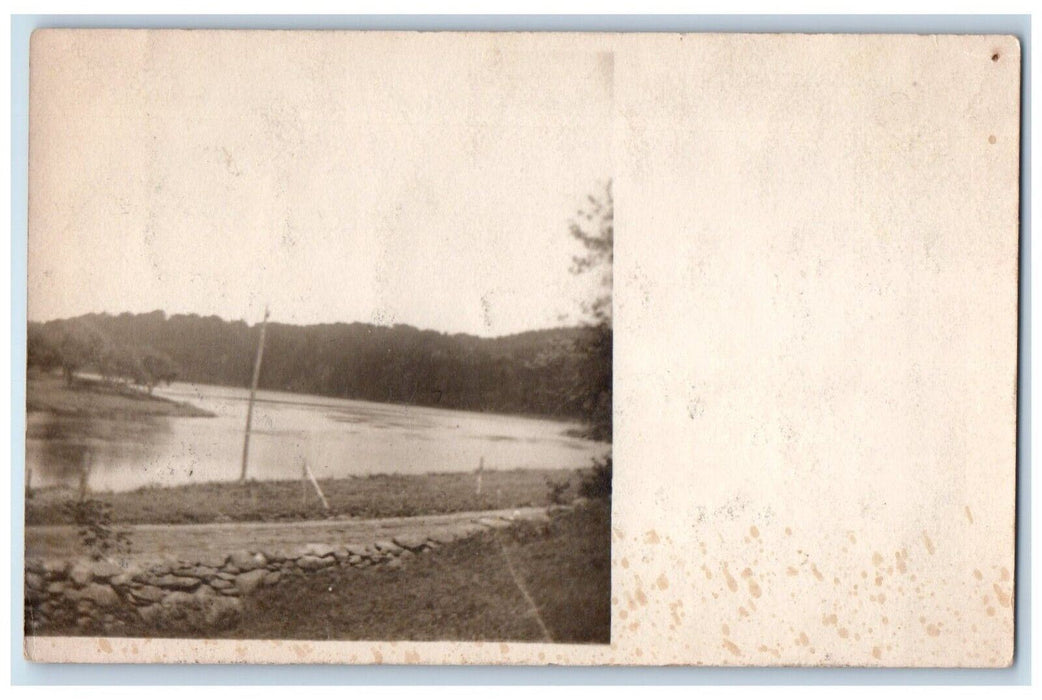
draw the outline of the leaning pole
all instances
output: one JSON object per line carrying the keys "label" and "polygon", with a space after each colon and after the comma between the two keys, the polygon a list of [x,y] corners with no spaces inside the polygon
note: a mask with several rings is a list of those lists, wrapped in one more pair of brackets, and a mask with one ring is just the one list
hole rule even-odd
{"label": "leaning pole", "polygon": [[258,345],[253,372],[249,398],[242,455],[241,472],[239,482],[245,483],[247,472],[253,408],[263,357],[267,321],[269,317],[269,309],[265,307],[264,317],[262,321]]}

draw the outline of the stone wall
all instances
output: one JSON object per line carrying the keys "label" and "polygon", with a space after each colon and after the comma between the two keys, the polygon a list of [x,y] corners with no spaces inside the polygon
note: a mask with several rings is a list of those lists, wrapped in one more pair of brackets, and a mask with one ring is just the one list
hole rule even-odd
{"label": "stone wall", "polygon": [[30,629],[54,622],[65,625],[74,617],[76,626],[85,629],[99,623],[108,627],[115,624],[129,612],[147,622],[177,607],[190,607],[198,610],[208,624],[217,624],[223,616],[237,613],[242,608],[242,598],[262,587],[275,585],[286,575],[303,574],[335,567],[373,567],[398,568],[409,558],[491,528],[509,527],[511,521],[498,518],[482,518],[425,534],[406,534],[368,544],[346,543],[311,543],[289,551],[266,548],[236,551],[221,555],[203,554],[188,560],[137,561],[129,559],[93,561],[87,560],[34,559],[27,562],[25,580],[25,607]]}

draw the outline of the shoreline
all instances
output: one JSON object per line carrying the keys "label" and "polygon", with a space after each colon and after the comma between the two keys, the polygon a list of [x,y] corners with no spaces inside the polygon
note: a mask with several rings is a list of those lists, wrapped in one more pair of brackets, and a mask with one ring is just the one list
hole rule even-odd
{"label": "shoreline", "polygon": [[45,374],[36,376],[28,375],[26,383],[26,414],[43,413],[65,418],[103,418],[129,420],[142,420],[157,417],[215,417],[213,413],[191,404],[152,394],[132,386],[89,378],[77,377],[70,386],[60,377]]}

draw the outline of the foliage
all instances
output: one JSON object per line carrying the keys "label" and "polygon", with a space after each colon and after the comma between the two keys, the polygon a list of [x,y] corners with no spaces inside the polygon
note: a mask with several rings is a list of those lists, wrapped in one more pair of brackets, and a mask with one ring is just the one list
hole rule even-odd
{"label": "foliage", "polygon": [[169,384],[178,378],[178,367],[166,354],[149,349],[145,353],[140,362],[142,370],[141,379],[138,383],[146,384],[150,395],[155,386],[160,383]]}
{"label": "foliage", "polygon": [[587,317],[589,332],[574,341],[572,352],[586,360],[576,364],[576,371],[568,383],[572,397],[570,401],[578,406],[588,426],[589,437],[610,442],[612,435],[612,375],[613,353],[612,318],[613,216],[612,184],[609,179],[599,196],[587,196],[588,204],[570,224],[570,233],[583,247],[582,255],[573,256],[572,273],[577,274],[598,274],[598,289],[592,301],[583,304],[583,310]]}
{"label": "foliage", "polygon": [[129,538],[126,532],[113,525],[111,505],[96,499],[87,498],[80,500],[71,500],[63,504],[63,513],[66,521],[78,526],[81,542],[94,560],[102,559],[112,554],[125,552],[129,547]]}
{"label": "foliage", "polygon": [[58,340],[56,350],[66,382],[71,385],[73,381],[75,372],[87,366],[92,366],[101,370],[105,365],[105,358],[108,351],[108,343],[106,338],[92,326],[84,323],[72,323],[61,332]]}
{"label": "foliage", "polygon": [[547,486],[547,499],[549,503],[558,505],[567,503],[568,499],[566,494],[571,485],[570,479],[556,480],[547,476],[546,482]]}
{"label": "foliage", "polygon": [[584,310],[592,319],[594,324],[611,326],[612,318],[613,222],[613,206],[612,181],[608,180],[604,187],[604,191],[597,196],[588,195],[586,207],[577,211],[577,218],[570,223],[569,231],[573,238],[579,241],[583,247],[583,253],[572,257],[572,272],[579,275],[588,272],[598,273],[600,290],[591,302],[584,304]]}
{"label": "foliage", "polygon": [[579,487],[579,492],[583,497],[611,500],[612,488],[612,458],[609,456],[603,459],[594,459],[592,468],[583,478]]}
{"label": "foliage", "polygon": [[[580,347],[592,342],[601,331],[589,326],[540,330],[493,338],[441,333],[400,324],[390,327],[358,323],[297,326],[269,322],[260,388],[383,402],[579,419],[586,417],[585,394],[575,391],[577,380],[592,369]],[[88,326],[103,334],[112,346],[134,349],[141,361],[144,385],[176,377],[184,381],[231,386],[249,386],[260,327],[216,318],[155,312],[146,314],[94,314],[72,319],[30,324],[30,336],[58,339],[72,327]]]}
{"label": "foliage", "polygon": [[30,323],[28,327],[27,365],[46,372],[60,366],[67,384],[71,386],[77,372],[84,370],[95,370],[105,381],[132,383],[148,387],[149,394],[158,383],[169,383],[178,377],[179,367],[167,354],[155,350],[137,338],[120,337],[104,330],[106,317],[92,315],[64,321],[57,321],[44,324]]}

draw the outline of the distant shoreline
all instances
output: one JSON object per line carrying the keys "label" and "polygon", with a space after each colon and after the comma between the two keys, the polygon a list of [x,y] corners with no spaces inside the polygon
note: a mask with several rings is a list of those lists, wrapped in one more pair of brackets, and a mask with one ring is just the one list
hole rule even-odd
{"label": "distant shoreline", "polygon": [[26,394],[26,413],[46,412],[65,417],[87,417],[131,420],[153,417],[214,417],[215,414],[188,403],[153,395],[132,386],[89,378],[75,378],[70,387],[61,377],[51,374],[38,374],[27,377]]}

